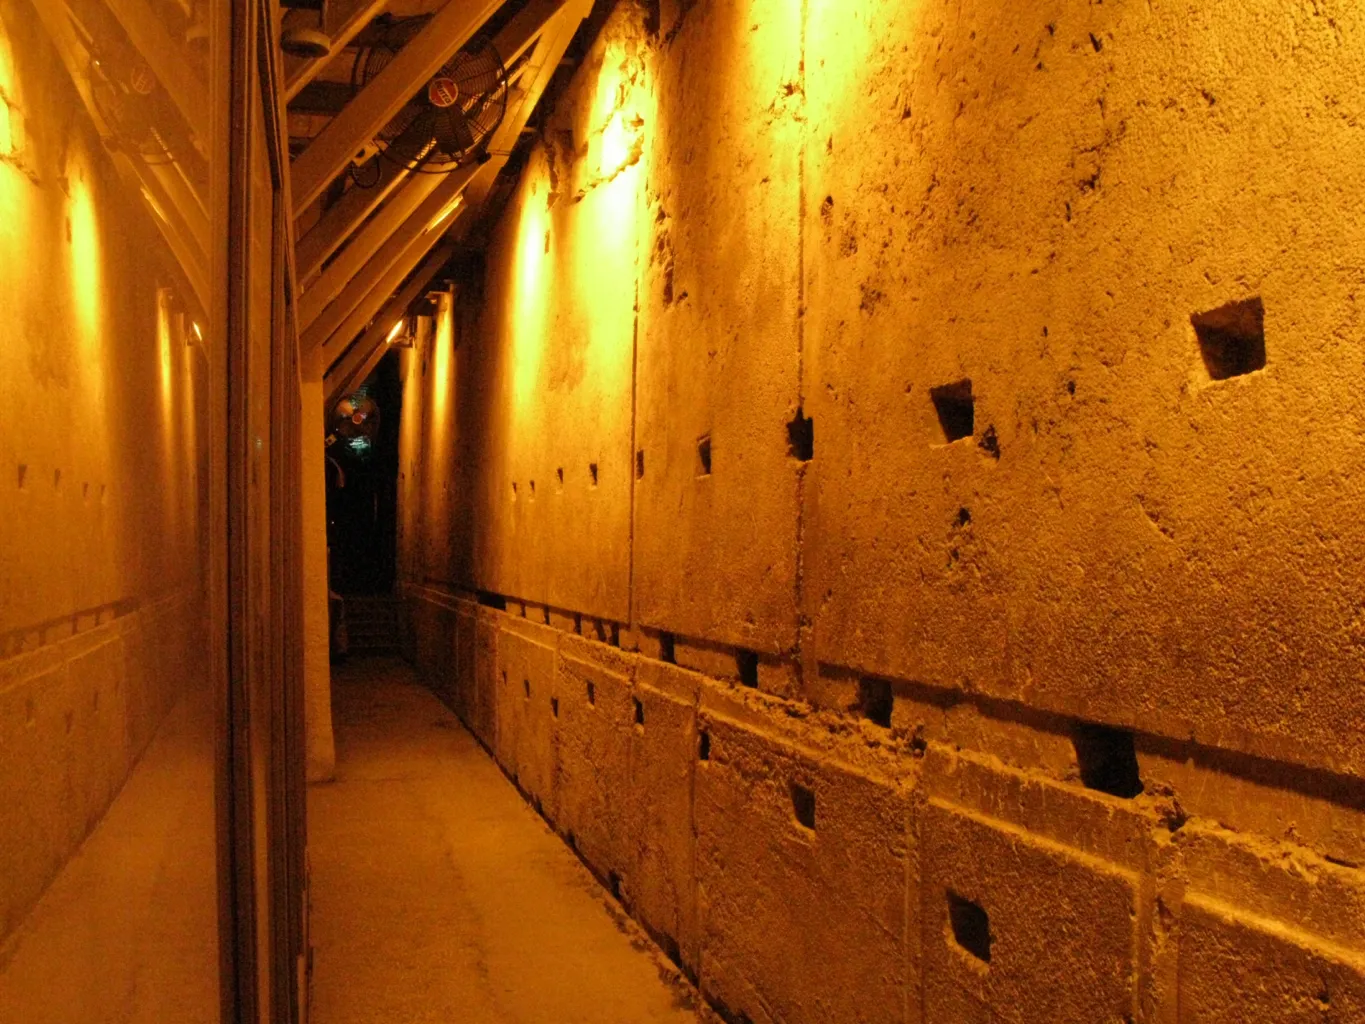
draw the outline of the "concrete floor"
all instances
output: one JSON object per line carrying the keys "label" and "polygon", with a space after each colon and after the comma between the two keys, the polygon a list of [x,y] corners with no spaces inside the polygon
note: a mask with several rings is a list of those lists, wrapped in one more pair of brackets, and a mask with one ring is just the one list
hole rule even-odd
{"label": "concrete floor", "polygon": [[314,959],[313,1024],[379,1024],[437,1022],[468,1024],[627,1024],[696,1022],[688,989],[676,981],[581,863],[528,805],[456,717],[416,681],[407,665],[388,660],[355,662],[336,671],[334,682],[338,759],[337,781],[309,788],[309,815]]}
{"label": "concrete floor", "polygon": [[0,1022],[20,1024],[208,1024],[219,1019],[219,998],[212,706],[203,693],[199,699],[184,699],[169,715],[102,820],[54,880],[30,915],[0,949]]}

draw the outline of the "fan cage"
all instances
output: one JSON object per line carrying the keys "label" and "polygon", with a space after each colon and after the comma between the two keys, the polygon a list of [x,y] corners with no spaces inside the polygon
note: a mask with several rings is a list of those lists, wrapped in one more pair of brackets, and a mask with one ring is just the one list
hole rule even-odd
{"label": "fan cage", "polygon": [[[454,55],[373,139],[381,157],[416,173],[445,174],[478,159],[506,115],[509,89],[509,75],[491,40],[477,40]],[[406,22],[395,26],[383,43],[370,47],[357,56],[352,75],[352,87],[358,92],[384,70],[416,31]],[[442,104],[437,101],[448,98],[450,102]]]}
{"label": "fan cage", "polygon": [[89,69],[90,96],[97,113],[108,127],[120,147],[129,152],[136,153],[148,165],[162,165],[174,162],[174,154],[156,127],[151,116],[154,98],[135,94],[119,85],[103,71],[99,62],[92,57]]}

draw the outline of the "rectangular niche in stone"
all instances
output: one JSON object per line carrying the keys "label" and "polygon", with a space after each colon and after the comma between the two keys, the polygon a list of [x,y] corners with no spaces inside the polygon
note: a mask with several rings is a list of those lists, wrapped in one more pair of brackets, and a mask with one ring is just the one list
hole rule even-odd
{"label": "rectangular niche in stone", "polygon": [[1191,319],[1198,341],[1203,362],[1211,380],[1220,381],[1254,372],[1266,367],[1266,356],[1263,302],[1259,297],[1228,303],[1213,310],[1194,314]]}

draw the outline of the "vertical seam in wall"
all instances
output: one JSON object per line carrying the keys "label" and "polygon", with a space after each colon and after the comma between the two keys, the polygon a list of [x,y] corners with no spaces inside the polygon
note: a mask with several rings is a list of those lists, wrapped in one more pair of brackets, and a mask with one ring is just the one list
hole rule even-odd
{"label": "vertical seam in wall", "polygon": [[636,232],[636,272],[632,348],[631,404],[631,442],[626,471],[630,486],[630,506],[628,530],[628,588],[627,617],[630,628],[635,630],[634,593],[636,490],[640,482],[636,473],[636,461],[638,448],[637,417],[638,348],[640,317],[640,283],[641,265],[639,249],[639,232]]}
{"label": "vertical seam in wall", "polygon": [[698,750],[702,728],[702,692],[700,685],[693,688],[693,715],[694,729],[689,791],[689,803],[691,823],[691,925],[695,959],[692,968],[698,991],[702,990],[701,951],[703,946],[698,848],[699,838],[697,803],[697,774],[700,769]]}
{"label": "vertical seam in wall", "polygon": [[[630,503],[628,533],[628,578],[627,613],[629,629],[635,631],[635,555],[636,493],[640,482],[636,472],[636,460],[639,449],[638,420],[638,358],[641,312],[641,281],[645,271],[645,264],[642,258],[642,225],[648,224],[650,161],[642,156],[638,178],[636,205],[637,229],[634,233],[635,247],[635,269],[632,347],[631,400],[631,443],[626,471],[630,486]],[[657,87],[650,73],[653,66],[650,61],[643,64],[644,88],[650,92]],[[648,150],[652,142],[653,124],[646,124],[643,129],[646,135],[643,149]],[[661,56],[656,46],[655,53],[656,60]]]}
{"label": "vertical seam in wall", "polygon": [[[807,154],[809,133],[806,70],[806,36],[810,0],[801,0],[799,36],[800,124],[801,138],[798,155],[798,223],[797,342],[797,415],[803,415],[805,393],[805,366],[806,268]],[[794,668],[798,692],[804,692],[805,685],[803,659],[804,635],[806,624],[804,609],[804,551],[806,475],[809,463],[798,463],[796,479],[795,594],[795,635]]]}

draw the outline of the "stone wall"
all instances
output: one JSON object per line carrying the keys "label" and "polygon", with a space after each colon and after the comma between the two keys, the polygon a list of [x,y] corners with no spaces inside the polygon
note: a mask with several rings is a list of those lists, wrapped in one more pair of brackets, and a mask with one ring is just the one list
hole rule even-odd
{"label": "stone wall", "polygon": [[547,124],[490,246],[484,280],[460,293],[454,331],[405,359],[402,550],[416,661],[546,816],[732,1021],[1353,1021],[1365,1014],[1365,654],[1362,644],[1362,269],[1365,265],[1364,13],[1348,2],[999,4],[969,0],[663,0],[618,4]]}
{"label": "stone wall", "polygon": [[0,0],[0,307],[6,315],[0,369],[0,762],[0,941],[9,935],[104,813],[174,702],[203,677],[204,607],[200,574],[206,358],[159,254],[166,252],[139,197],[127,191],[55,52],[27,3]]}

